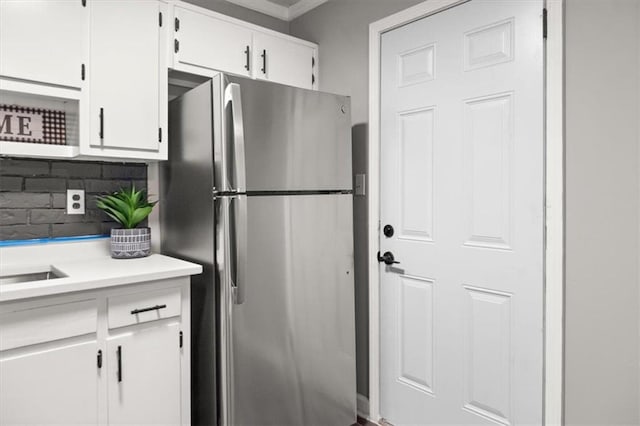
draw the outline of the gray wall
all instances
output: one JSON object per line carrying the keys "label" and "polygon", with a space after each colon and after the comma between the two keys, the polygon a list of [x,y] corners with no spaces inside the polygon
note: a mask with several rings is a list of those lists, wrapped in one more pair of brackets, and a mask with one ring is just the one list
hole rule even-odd
{"label": "gray wall", "polygon": [[[320,90],[351,96],[352,104],[353,168],[354,173],[367,173],[368,140],[368,28],[370,23],[419,3],[424,0],[331,0],[290,23],[290,34],[319,44],[319,66]],[[367,197],[354,197],[356,308],[358,388],[358,393],[368,396],[368,273],[367,267],[368,245]]]}
{"label": "gray wall", "polygon": [[185,0],[185,2],[193,4],[223,14],[245,21],[277,31],[288,34],[289,30],[289,23],[285,21],[236,5],[223,0]]}
{"label": "gray wall", "polygon": [[567,0],[566,10],[566,306],[565,399],[566,425],[631,425],[639,423],[638,322],[639,318],[638,263],[639,178],[638,173],[639,111],[639,4],[638,0]]}
{"label": "gray wall", "polygon": [[[107,163],[93,162],[0,158],[0,240],[15,240],[108,234],[111,228],[118,226],[105,214],[95,207],[95,195],[117,191],[120,187],[128,187],[133,184],[140,189],[147,189],[147,165],[141,164]],[[86,215],[66,215],[66,189],[85,189]]]}

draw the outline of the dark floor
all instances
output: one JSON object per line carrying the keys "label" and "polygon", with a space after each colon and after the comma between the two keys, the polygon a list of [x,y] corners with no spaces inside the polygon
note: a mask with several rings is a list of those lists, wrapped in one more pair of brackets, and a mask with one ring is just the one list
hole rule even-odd
{"label": "dark floor", "polygon": [[370,422],[363,418],[359,416],[357,418],[357,423],[351,426],[376,426],[375,424]]}

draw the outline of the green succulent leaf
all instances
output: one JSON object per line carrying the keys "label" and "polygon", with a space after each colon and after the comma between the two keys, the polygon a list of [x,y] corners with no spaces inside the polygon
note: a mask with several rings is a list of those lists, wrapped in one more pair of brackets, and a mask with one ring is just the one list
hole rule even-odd
{"label": "green succulent leaf", "polygon": [[127,229],[135,228],[141,222],[150,214],[157,201],[149,202],[145,190],[136,190],[134,184],[129,188],[122,188],[114,193],[97,197],[96,206]]}
{"label": "green succulent leaf", "polygon": [[127,222],[128,222],[125,216],[121,213],[116,210],[110,208],[105,206],[103,210],[106,214],[118,222],[124,227],[126,228],[128,224]]}
{"label": "green succulent leaf", "polygon": [[134,212],[131,217],[131,222],[132,228],[136,226],[141,222],[151,213],[152,209],[152,207],[143,207],[141,208],[137,208]]}

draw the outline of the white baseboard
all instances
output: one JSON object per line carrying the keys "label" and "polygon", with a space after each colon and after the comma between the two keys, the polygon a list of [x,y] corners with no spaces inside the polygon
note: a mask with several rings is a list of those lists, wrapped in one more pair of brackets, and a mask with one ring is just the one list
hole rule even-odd
{"label": "white baseboard", "polygon": [[370,420],[369,417],[369,398],[361,394],[357,394],[357,415],[365,419]]}

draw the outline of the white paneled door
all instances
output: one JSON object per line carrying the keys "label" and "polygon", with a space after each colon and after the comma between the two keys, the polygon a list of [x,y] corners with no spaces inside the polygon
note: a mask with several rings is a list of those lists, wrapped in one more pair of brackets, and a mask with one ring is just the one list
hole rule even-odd
{"label": "white paneled door", "polygon": [[381,257],[401,263],[381,264],[381,371],[381,416],[394,425],[540,425],[543,417],[543,238],[544,234],[543,45],[543,0],[472,0],[384,34],[381,43]]}

